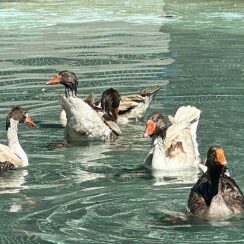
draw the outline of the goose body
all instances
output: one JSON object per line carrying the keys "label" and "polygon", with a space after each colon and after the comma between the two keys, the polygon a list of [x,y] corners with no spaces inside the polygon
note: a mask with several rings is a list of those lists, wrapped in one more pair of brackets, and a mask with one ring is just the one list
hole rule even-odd
{"label": "goose body", "polygon": [[173,170],[183,170],[191,168],[196,168],[200,161],[200,156],[198,150],[198,145],[196,139],[196,134],[197,126],[200,116],[200,110],[194,107],[190,106],[183,106],[178,109],[176,113],[175,117],[170,117],[172,125],[168,127],[162,115],[158,113],[154,113],[149,115],[146,129],[144,135],[146,137],[150,136],[152,139],[152,147],[144,162],[144,165],[149,168],[156,170],[172,171]]}
{"label": "goose body", "polygon": [[223,147],[211,147],[208,152],[208,155],[206,163],[207,167],[207,171],[202,175],[196,183],[191,190],[188,201],[187,207],[189,212],[195,215],[202,217],[221,217],[243,212],[244,208],[244,198],[243,194],[238,186],[234,180],[226,174],[226,167],[227,163],[225,159]]}
{"label": "goose body", "polygon": [[109,140],[113,138],[113,136],[121,134],[120,129],[114,121],[107,121],[103,118],[103,114],[96,111],[90,106],[85,102],[83,100],[76,97],[69,96],[69,97],[64,96],[60,96],[60,101],[63,109],[65,110],[67,118],[67,122],[64,133],[66,138],[75,139],[84,138],[82,137],[92,138],[96,139]]}
{"label": "goose body", "polygon": [[6,126],[8,145],[0,144],[0,171],[4,171],[8,169],[12,169],[20,167],[24,167],[28,165],[29,164],[27,155],[21,146],[18,139],[18,126],[20,122],[22,122],[33,127],[35,127],[35,125],[31,118],[29,117],[27,112],[21,108],[19,107],[14,107],[10,112],[7,117],[6,122]]}

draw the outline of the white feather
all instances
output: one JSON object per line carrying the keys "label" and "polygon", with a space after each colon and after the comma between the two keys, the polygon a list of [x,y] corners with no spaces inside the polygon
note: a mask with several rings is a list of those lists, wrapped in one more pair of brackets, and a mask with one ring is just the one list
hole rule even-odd
{"label": "white feather", "polygon": [[85,102],[83,100],[76,97],[69,96],[68,98],[64,96],[60,96],[60,102],[62,106],[66,113],[67,119],[67,124],[65,130],[65,138],[78,139],[85,136],[85,137],[92,138],[107,140],[111,139],[113,133],[111,129],[105,124],[101,116]]}
{"label": "white feather", "polygon": [[185,169],[195,167],[200,163],[200,155],[198,149],[198,145],[196,139],[196,134],[197,126],[200,116],[200,110],[194,107],[190,106],[183,106],[178,109],[176,113],[175,117],[169,117],[172,125],[166,130],[166,136],[163,142],[159,136],[154,140],[154,144],[149,154],[144,162],[148,165],[153,169],[158,170],[172,170]]}

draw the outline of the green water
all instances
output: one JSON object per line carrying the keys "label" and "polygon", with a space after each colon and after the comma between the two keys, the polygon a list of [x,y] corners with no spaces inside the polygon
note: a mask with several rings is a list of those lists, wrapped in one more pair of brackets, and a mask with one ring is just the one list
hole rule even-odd
{"label": "green water", "polygon": [[147,114],[153,111],[161,111],[164,115],[173,114],[179,106],[190,104],[198,107],[202,112],[198,130],[199,149],[204,160],[208,146],[219,144],[225,148],[230,172],[240,187],[244,189],[243,149],[244,145],[243,137],[244,93],[243,85],[244,61],[244,5],[243,1],[170,1],[131,1],[88,1],[69,0],[37,1],[0,1],[0,82],[1,86],[0,123],[1,142],[6,143],[5,126],[5,118],[12,105],[21,105],[26,108],[37,124],[37,128],[33,129],[20,125],[19,136],[22,145],[29,157],[30,164],[27,168],[8,173],[0,178],[1,243],[203,243],[222,242],[239,243],[244,241],[243,226],[243,216],[238,216],[225,220],[220,219],[208,221],[189,218],[186,214],[185,206],[192,183],[156,184],[157,178],[149,172],[143,171],[136,173],[130,170],[140,166],[150,148],[150,142],[142,137],[145,120],[122,127],[123,135],[112,143],[85,142],[55,149],[54,144],[63,142],[63,129],[52,126],[43,126],[43,122],[53,125],[57,124],[60,110],[57,94],[63,94],[63,87],[48,87],[44,84],[56,72],[65,69],[73,70],[79,78],[78,95],[82,97],[92,92],[98,95],[106,88],[112,86],[122,93],[134,92],[141,88],[159,84],[161,89],[155,98]]}

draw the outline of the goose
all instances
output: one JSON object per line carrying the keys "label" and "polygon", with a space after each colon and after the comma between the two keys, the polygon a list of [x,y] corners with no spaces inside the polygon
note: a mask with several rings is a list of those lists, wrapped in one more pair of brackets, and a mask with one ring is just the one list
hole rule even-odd
{"label": "goose", "polygon": [[155,170],[173,171],[178,170],[183,170],[191,168],[196,168],[201,161],[200,156],[198,149],[198,144],[196,138],[196,131],[200,116],[200,110],[195,107],[188,105],[190,106],[183,106],[178,109],[174,117],[169,116],[169,121],[170,119],[172,125],[168,126],[162,114],[155,112],[149,115],[146,124],[146,128],[144,133],[144,137],[151,137],[152,143],[152,147],[144,161],[144,165],[148,168]]}
{"label": "goose", "polygon": [[228,216],[231,214],[241,213],[244,209],[244,198],[243,194],[238,186],[234,180],[226,174],[227,166],[227,162],[225,156],[223,147],[219,146],[213,146],[208,149],[206,164],[208,170],[200,177],[196,183],[192,188],[190,193],[187,206],[187,210],[194,215],[202,217],[219,217]]}
{"label": "goose", "polygon": [[[160,88],[160,87],[156,86],[156,87],[145,89],[134,94],[120,96],[120,100],[119,107],[114,115],[117,117],[117,123],[121,124],[125,124],[131,121],[136,120],[142,118],[147,109],[148,109],[153,98]],[[63,70],[54,75],[52,78],[48,80],[47,85],[54,85],[61,84],[65,86],[65,96],[71,96],[76,97],[77,93],[78,81],[77,77],[75,73],[67,70]],[[100,108],[102,107],[102,103],[103,97],[106,93],[106,92],[102,94],[102,98],[96,102],[94,95],[90,95],[83,100],[93,107]],[[66,114],[63,109],[60,114],[60,122],[63,127],[65,127],[67,122]],[[112,90],[108,89],[108,92],[112,92]]]}
{"label": "goose", "polygon": [[8,146],[3,144],[0,144],[0,170],[1,172],[5,171],[9,169],[15,169],[15,168],[28,166],[28,158],[25,152],[21,146],[18,139],[18,127],[19,123],[23,123],[30,126],[35,127],[35,125],[32,119],[24,109],[20,107],[17,106],[12,108],[10,112],[8,114],[6,120],[6,126],[7,136]]}
{"label": "goose", "polygon": [[115,90],[111,88],[111,89],[103,94],[102,107],[100,108],[92,105],[92,104],[77,97],[76,98],[77,88],[77,80],[76,76],[73,72],[67,71],[61,71],[50,79],[47,84],[51,85],[58,84],[63,84],[65,87],[65,95],[61,95],[59,98],[63,111],[64,110],[67,121],[65,124],[65,128],[64,135],[67,140],[78,140],[82,138],[99,139],[106,140],[110,140],[123,133],[121,131],[116,122],[116,115],[117,107],[120,101],[119,93]]}

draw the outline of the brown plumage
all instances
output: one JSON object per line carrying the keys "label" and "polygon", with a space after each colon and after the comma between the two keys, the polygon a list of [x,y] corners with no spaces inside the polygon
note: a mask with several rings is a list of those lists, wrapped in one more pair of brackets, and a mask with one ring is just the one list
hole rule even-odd
{"label": "brown plumage", "polygon": [[244,209],[244,199],[243,194],[238,186],[234,180],[228,176],[226,174],[227,167],[226,166],[227,163],[225,159],[224,151],[222,147],[215,146],[210,148],[208,152],[206,164],[207,168],[207,172],[202,175],[194,186],[191,190],[188,201],[188,209],[192,214],[203,217],[208,216],[223,216],[228,215],[234,213],[241,213]]}
{"label": "brown plumage", "polygon": [[77,95],[78,81],[78,80],[75,73],[70,71],[64,70],[63,70],[54,75],[52,78],[48,80],[47,84],[49,85],[53,85],[60,84],[64,85],[65,89],[65,94],[66,98],[68,95],[76,96]]}
{"label": "brown plumage", "polygon": [[107,114],[111,116],[112,120],[116,121],[118,117],[118,110],[120,103],[120,96],[119,92],[112,88],[110,88],[106,90],[102,93],[101,100],[101,107]]}

